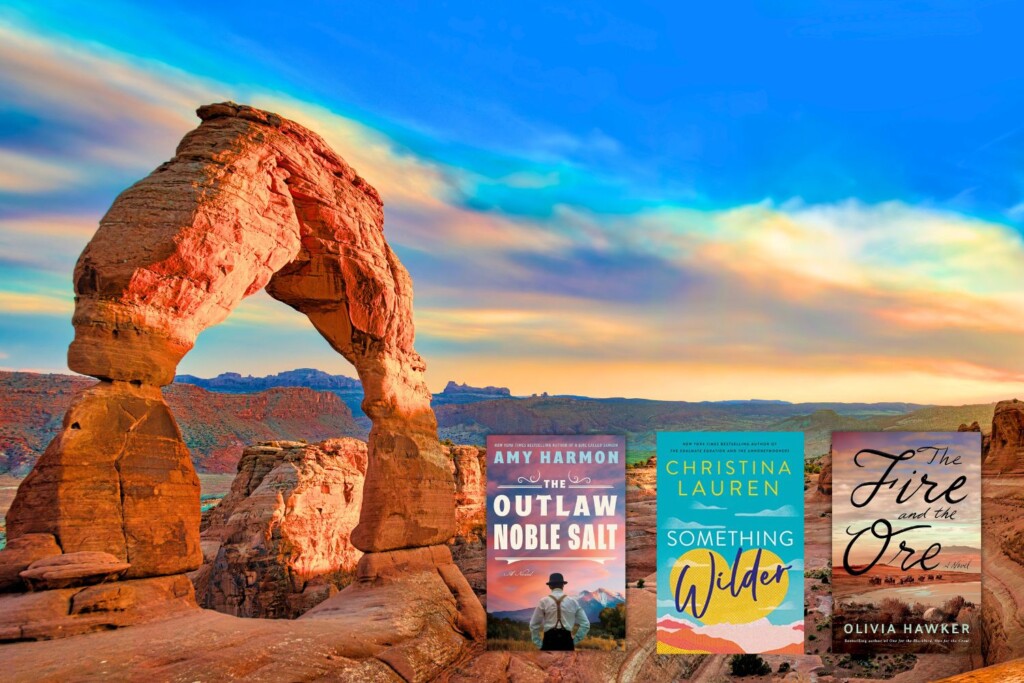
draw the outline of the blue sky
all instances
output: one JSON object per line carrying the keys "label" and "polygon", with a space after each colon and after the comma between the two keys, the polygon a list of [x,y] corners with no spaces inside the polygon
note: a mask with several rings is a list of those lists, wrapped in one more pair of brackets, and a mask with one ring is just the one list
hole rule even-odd
{"label": "blue sky", "polygon": [[[1007,397],[1021,388],[1024,230],[1024,68],[1014,49],[1024,9],[1009,2],[588,3],[586,10],[568,5],[258,3],[83,4],[13,2],[0,11],[0,366],[60,370],[70,333],[70,269],[103,212],[119,191],[171,156],[177,139],[197,123],[191,111],[205,101],[235,99],[278,111],[316,129],[384,194],[387,235],[415,279],[418,341],[436,389],[449,379],[510,386],[518,393],[541,391],[695,399],[766,398],[959,402]],[[346,367],[299,317],[258,294],[221,326],[204,333],[181,369],[203,375],[228,370],[262,373],[306,364],[342,372]]]}

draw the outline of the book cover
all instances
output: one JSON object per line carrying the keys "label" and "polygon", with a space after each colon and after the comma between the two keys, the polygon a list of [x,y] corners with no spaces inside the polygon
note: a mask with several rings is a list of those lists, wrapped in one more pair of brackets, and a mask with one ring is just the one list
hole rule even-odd
{"label": "book cover", "polygon": [[738,654],[749,653],[804,654],[803,586],[803,434],[786,432],[678,433],[661,431],[657,436],[658,535],[657,646],[658,654]]}
{"label": "book cover", "polygon": [[[565,649],[625,649],[625,439],[621,436],[522,436],[492,435],[487,437],[487,649],[510,650]],[[570,632],[563,644],[555,637],[562,626]]]}
{"label": "book cover", "polygon": [[833,651],[841,653],[980,653],[981,573],[981,435],[976,432],[928,433],[899,433],[835,432],[832,439],[833,483],[832,519]]}

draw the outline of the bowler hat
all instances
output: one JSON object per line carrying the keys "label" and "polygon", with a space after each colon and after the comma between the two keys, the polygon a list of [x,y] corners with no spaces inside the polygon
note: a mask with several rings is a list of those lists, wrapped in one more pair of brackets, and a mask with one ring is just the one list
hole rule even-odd
{"label": "bowler hat", "polygon": [[547,585],[550,587],[560,587],[566,585],[567,582],[564,579],[561,573],[551,573]]}

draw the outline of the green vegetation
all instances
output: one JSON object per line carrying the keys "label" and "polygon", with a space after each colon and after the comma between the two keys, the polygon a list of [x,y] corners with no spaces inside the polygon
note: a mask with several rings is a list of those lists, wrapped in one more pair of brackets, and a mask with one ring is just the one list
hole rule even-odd
{"label": "green vegetation", "polygon": [[818,568],[811,570],[805,570],[805,575],[810,578],[819,579],[822,584],[830,584],[831,566],[831,561],[829,564],[825,567]]}
{"label": "green vegetation", "polygon": [[[531,636],[528,624],[510,619],[506,618],[498,618],[488,615],[487,622],[487,636],[489,645],[494,640],[531,641]],[[535,649],[531,643],[530,649]]]}
{"label": "green vegetation", "polygon": [[615,639],[624,639],[626,634],[626,622],[625,603],[618,603],[616,606],[604,608],[599,615],[599,622],[591,628],[590,635],[596,637],[606,636]]}
{"label": "green vegetation", "polygon": [[906,671],[912,670],[916,664],[917,657],[912,654],[878,655],[857,654],[849,655],[840,656],[834,665],[849,672],[854,676],[861,676],[886,679]]}

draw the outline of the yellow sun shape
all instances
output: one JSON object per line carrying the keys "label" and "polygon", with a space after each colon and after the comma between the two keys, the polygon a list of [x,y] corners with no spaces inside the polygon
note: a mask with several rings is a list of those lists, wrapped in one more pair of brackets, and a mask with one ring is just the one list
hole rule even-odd
{"label": "yellow sun shape", "polygon": [[[748,623],[767,616],[785,600],[789,583],[789,572],[783,569],[784,563],[775,553],[762,549],[747,550],[739,558],[736,568],[734,586],[729,587],[734,572],[728,561],[721,554],[709,549],[693,549],[679,556],[670,573],[670,585],[673,595],[677,595],[684,612],[696,617],[705,624],[731,623],[736,624]],[[708,599],[711,580],[715,582]],[[692,592],[693,598],[688,600]]]}

